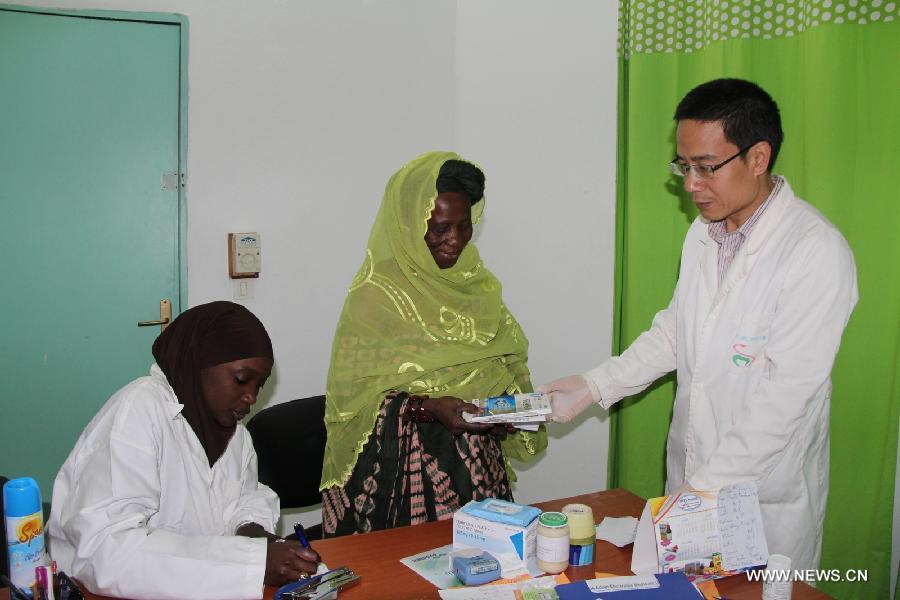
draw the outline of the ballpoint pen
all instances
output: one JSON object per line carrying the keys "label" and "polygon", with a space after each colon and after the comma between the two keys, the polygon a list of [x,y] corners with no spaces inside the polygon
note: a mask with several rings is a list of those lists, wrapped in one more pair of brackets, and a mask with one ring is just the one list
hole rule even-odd
{"label": "ballpoint pen", "polygon": [[306,536],[302,523],[298,522],[294,526],[294,530],[297,536],[298,540],[303,547],[309,549],[310,545]]}

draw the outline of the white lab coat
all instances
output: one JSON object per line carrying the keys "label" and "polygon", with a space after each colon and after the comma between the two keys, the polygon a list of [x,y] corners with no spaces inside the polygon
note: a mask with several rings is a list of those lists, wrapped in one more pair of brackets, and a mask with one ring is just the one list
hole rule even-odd
{"label": "white lab coat", "polygon": [[667,491],[674,491],[686,481],[696,489],[714,489],[730,483],[753,480],[757,485],[769,552],[791,556],[793,569],[818,567],[828,487],[830,374],[843,331],[858,298],[854,258],[844,238],[816,209],[794,195],[786,180],[736,255],[720,287],[717,283],[717,243],[708,236],[708,222],[698,217],[689,229],[683,246],[678,283],[669,306],[656,315],[651,326],[619,357],[615,357],[586,374],[600,393],[603,408],[644,389],[661,375],[677,369],[677,392],[667,444]]}
{"label": "white lab coat", "polygon": [[182,408],[159,366],[151,366],[150,376],[137,379],[113,395],[85,429],[55,479],[48,531],[50,552],[60,568],[81,581],[94,593],[137,599],[261,599],[268,540],[233,535],[242,523],[255,522],[272,532],[279,513],[279,499],[267,486],[258,483],[256,457],[248,431],[240,424],[225,451],[212,468],[195,433],[180,413]]}

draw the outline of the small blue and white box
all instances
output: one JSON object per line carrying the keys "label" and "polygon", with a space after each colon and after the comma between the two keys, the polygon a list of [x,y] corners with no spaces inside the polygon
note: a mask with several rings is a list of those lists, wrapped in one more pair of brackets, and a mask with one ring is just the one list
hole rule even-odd
{"label": "small blue and white box", "polygon": [[[459,555],[454,553],[452,557],[453,571],[458,579],[466,586],[478,586],[499,579],[501,575],[499,562],[487,552],[476,550],[461,550]],[[477,555],[467,555],[466,552],[477,552]]]}
{"label": "small blue and white box", "polygon": [[500,564],[502,578],[512,578],[525,574],[537,575],[542,572],[536,565],[537,518],[541,511],[536,508],[496,499],[469,502],[454,514],[453,533],[453,549],[476,548],[489,552]]}

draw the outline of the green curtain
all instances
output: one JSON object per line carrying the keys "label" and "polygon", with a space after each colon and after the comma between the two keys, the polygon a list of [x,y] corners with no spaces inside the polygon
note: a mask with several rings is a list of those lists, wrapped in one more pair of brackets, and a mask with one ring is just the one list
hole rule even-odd
{"label": "green curtain", "polygon": [[[773,95],[781,109],[786,138],[775,171],[786,176],[796,193],[822,211],[846,236],[857,261],[860,300],[846,330],[833,373],[830,491],[821,569],[868,569],[868,583],[819,583],[817,587],[838,598],[888,598],[890,593],[891,531],[900,395],[900,198],[896,181],[900,167],[900,25],[898,3],[875,0],[761,0],[655,1],[620,0],[619,141],[617,196],[617,249],[614,354],[623,351],[651,322],[654,313],[667,305],[674,288],[683,237],[697,211],[666,168],[675,153],[673,111],[684,94],[700,82],[720,77],[740,77],[755,81]],[[640,395],[622,402],[612,413],[609,474],[609,487],[623,487],[645,497],[661,496],[665,477],[664,452],[675,387],[670,376]]]}

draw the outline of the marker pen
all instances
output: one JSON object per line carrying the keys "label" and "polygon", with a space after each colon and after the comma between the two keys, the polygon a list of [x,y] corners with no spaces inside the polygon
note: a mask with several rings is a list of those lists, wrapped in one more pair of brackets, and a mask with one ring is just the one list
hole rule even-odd
{"label": "marker pen", "polygon": [[43,597],[47,600],[54,600],[53,580],[50,568],[43,566],[36,566],[35,573],[36,581]]}

